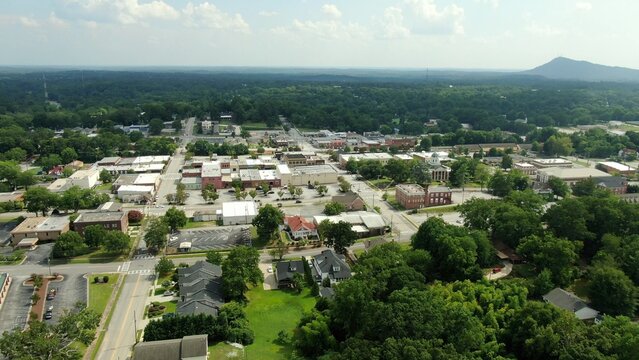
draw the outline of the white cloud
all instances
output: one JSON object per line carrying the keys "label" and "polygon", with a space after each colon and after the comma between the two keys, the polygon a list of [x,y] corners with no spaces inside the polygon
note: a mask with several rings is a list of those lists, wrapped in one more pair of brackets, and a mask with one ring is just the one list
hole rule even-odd
{"label": "white cloud", "polygon": [[500,4],[500,0],[475,0],[475,2],[477,2],[481,4],[488,4],[492,6],[494,8],[498,8]]}
{"label": "white cloud", "polygon": [[62,19],[56,16],[55,12],[51,12],[48,19],[49,23],[54,26],[59,27],[64,27],[68,26],[68,23]]}
{"label": "white cloud", "polygon": [[345,23],[333,20],[327,21],[303,21],[295,19],[291,26],[279,26],[271,29],[270,32],[276,35],[284,35],[298,38],[301,36],[309,36],[318,40],[338,41],[359,40],[371,39],[371,34],[367,28],[357,23]]}
{"label": "white cloud", "polygon": [[588,11],[592,10],[592,4],[589,2],[577,2],[575,3],[575,7],[577,10],[584,11]]}
{"label": "white cloud", "polygon": [[552,37],[559,36],[565,34],[565,30],[560,28],[554,27],[550,25],[546,24],[540,24],[535,22],[531,22],[526,26],[525,30],[529,33],[533,35],[548,37]]}
{"label": "white cloud", "polygon": [[250,28],[241,15],[237,13],[233,15],[224,12],[219,9],[213,4],[205,2],[198,5],[194,5],[189,2],[183,10],[183,14],[186,18],[187,25],[198,27],[206,27],[218,29],[230,30],[245,33],[250,33]]}
{"label": "white cloud", "polygon": [[338,9],[336,5],[332,4],[324,4],[322,7],[322,12],[327,15],[335,19],[337,19],[341,18],[342,14],[340,10]]}
{"label": "white cloud", "polygon": [[85,27],[89,29],[95,29],[98,27],[98,23],[94,21],[81,21],[81,24]]}
{"label": "white cloud", "polygon": [[153,19],[168,20],[176,20],[180,15],[178,11],[170,5],[161,0],[155,0],[148,2],[140,2],[140,0],[67,0],[67,4],[76,4],[89,16],[91,21],[109,19],[113,19],[123,24],[133,24],[147,20]]}
{"label": "white cloud", "polygon": [[18,19],[21,25],[25,27],[39,27],[40,25],[38,21],[36,19],[28,17],[22,16],[18,18]]}
{"label": "white cloud", "polygon": [[385,9],[384,14],[384,18],[382,26],[384,32],[382,37],[389,38],[405,38],[410,36],[410,30],[403,23],[404,16],[401,8],[391,6]]}
{"label": "white cloud", "polygon": [[439,7],[434,0],[406,0],[406,3],[410,5],[415,14],[422,19],[431,24],[448,24],[453,34],[458,35],[463,35],[465,31],[463,23],[464,19],[464,9],[461,7],[455,4],[448,5],[443,7]]}
{"label": "white cloud", "polygon": [[274,11],[261,11],[257,14],[264,17],[272,17],[278,15],[278,12]]}

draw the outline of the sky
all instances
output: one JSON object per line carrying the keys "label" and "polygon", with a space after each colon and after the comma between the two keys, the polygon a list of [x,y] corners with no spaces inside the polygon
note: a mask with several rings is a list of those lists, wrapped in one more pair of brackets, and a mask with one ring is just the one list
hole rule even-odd
{"label": "sky", "polygon": [[345,0],[322,1],[307,0],[0,0],[0,65],[113,66],[207,66],[393,68],[528,69],[560,56],[610,65],[639,68],[639,29],[635,18],[639,11],[639,1],[623,0]]}

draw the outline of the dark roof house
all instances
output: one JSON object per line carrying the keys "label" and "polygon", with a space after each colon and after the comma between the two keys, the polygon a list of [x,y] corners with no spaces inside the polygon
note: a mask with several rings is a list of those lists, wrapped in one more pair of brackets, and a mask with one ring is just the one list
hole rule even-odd
{"label": "dark roof house", "polygon": [[204,360],[208,359],[208,335],[194,335],[190,336],[186,336],[181,339],[174,339],[157,341],[141,342],[136,344],[133,349],[132,360]]}
{"label": "dark roof house", "polygon": [[205,314],[217,316],[219,309],[224,305],[224,296],[222,288],[222,271],[220,266],[211,264],[205,261],[200,261],[192,266],[178,269],[178,283],[180,294],[180,299],[178,302],[176,312],[183,315]]}
{"label": "dark roof house", "polygon": [[318,255],[314,256],[312,260],[314,273],[316,280],[319,282],[328,277],[332,283],[338,282],[347,279],[351,277],[351,272],[350,268],[346,262],[344,255],[337,254],[332,250],[324,250]]}
{"label": "dark roof house", "polygon": [[303,260],[293,260],[291,261],[281,261],[277,263],[275,276],[278,283],[278,287],[281,288],[290,287],[292,284],[293,278],[296,273],[298,273],[304,277],[304,264]]}
{"label": "dark roof house", "polygon": [[581,320],[593,320],[599,315],[598,311],[591,308],[579,297],[572,293],[559,288],[555,288],[548,293],[542,296],[544,301],[560,308],[574,313],[577,318]]}
{"label": "dark roof house", "polygon": [[365,207],[365,203],[357,193],[353,192],[349,192],[342,194],[333,196],[331,200],[334,202],[340,203],[346,207],[347,211],[362,211]]}

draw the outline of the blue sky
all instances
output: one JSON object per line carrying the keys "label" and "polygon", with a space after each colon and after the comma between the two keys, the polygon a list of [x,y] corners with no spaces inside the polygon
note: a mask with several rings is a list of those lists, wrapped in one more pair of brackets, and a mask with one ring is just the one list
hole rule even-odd
{"label": "blue sky", "polygon": [[521,69],[533,67],[558,56],[563,56],[606,64],[639,68],[639,29],[634,18],[639,12],[639,2],[628,0],[368,0],[333,1],[297,0],[1,0],[0,5],[0,65],[66,65],[107,66],[111,65],[258,66],[436,68]]}

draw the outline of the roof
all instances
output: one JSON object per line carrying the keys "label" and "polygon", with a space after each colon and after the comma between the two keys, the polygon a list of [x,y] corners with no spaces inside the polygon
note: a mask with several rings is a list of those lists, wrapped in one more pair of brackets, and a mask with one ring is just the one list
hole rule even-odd
{"label": "roof", "polygon": [[149,173],[147,174],[138,174],[135,180],[134,180],[133,184],[138,185],[144,185],[155,184],[158,180],[161,174],[157,173]]}
{"label": "roof", "polygon": [[124,185],[118,188],[118,193],[125,192],[146,193],[151,193],[155,190],[154,186],[148,185]]}
{"label": "roof", "polygon": [[548,176],[553,176],[563,180],[568,179],[581,179],[591,177],[608,177],[612,176],[607,173],[597,169],[591,168],[575,168],[553,167],[548,167],[550,168],[541,169],[537,172],[545,174]]}
{"label": "roof", "polygon": [[37,231],[37,226],[46,220],[46,217],[31,217],[25,219],[19,224],[10,232],[11,234],[18,233],[22,233],[33,232]]}
{"label": "roof", "polygon": [[133,349],[133,360],[184,360],[207,359],[208,353],[208,335],[203,335],[198,335],[186,336],[181,339],[173,339],[157,341],[143,342],[137,343]]}
{"label": "roof", "polygon": [[324,164],[325,165],[318,165],[302,166],[296,167],[293,171],[293,175],[297,175],[297,176],[305,174],[315,174],[338,173],[332,166]]}
{"label": "roof", "polygon": [[202,164],[202,169],[201,176],[204,177],[220,177],[221,175],[221,167],[219,162],[206,162]]}
{"label": "roof", "polygon": [[79,170],[75,172],[70,176],[68,178],[72,180],[77,180],[92,176],[97,176],[98,174],[98,169],[96,168],[91,168],[93,169],[83,170]]}
{"label": "roof", "polygon": [[100,211],[120,211],[122,207],[123,206],[119,203],[111,201],[110,201],[101,205],[97,210]]}
{"label": "roof", "polygon": [[309,230],[315,230],[316,226],[313,222],[309,221],[303,217],[299,216],[285,216],[285,222],[293,232],[296,232],[304,229]]}
{"label": "roof", "polygon": [[532,159],[531,162],[532,162],[545,165],[562,164],[570,164],[572,163],[568,160],[560,158],[551,158],[545,159],[535,158],[537,159]]}
{"label": "roof", "polygon": [[449,187],[445,186],[429,186],[427,190],[428,193],[432,193],[451,192],[451,190]]}
{"label": "roof", "polygon": [[513,163],[514,167],[519,168],[534,168],[534,165],[531,164],[526,162],[520,162],[516,163]]}
{"label": "roof", "polygon": [[293,260],[291,261],[281,261],[276,264],[276,276],[278,281],[287,280],[291,280],[296,272],[300,274],[304,275],[305,271],[304,270],[304,262],[301,260]]}
{"label": "roof", "polygon": [[595,318],[598,314],[598,311],[588,307],[584,300],[572,293],[557,287],[541,297],[547,302],[562,309],[575,313],[580,312],[579,318],[582,320]]}
{"label": "roof", "polygon": [[423,187],[419,185],[415,184],[400,184],[396,186],[396,189],[410,195],[425,195],[425,191]]}
{"label": "roof", "polygon": [[251,216],[257,215],[257,207],[255,201],[235,201],[231,202],[224,202],[222,208],[223,217]]}
{"label": "roof", "polygon": [[68,228],[70,219],[69,220],[69,216],[49,216],[41,223],[37,227],[37,231],[60,231]]}
{"label": "roof", "polygon": [[598,185],[605,188],[619,188],[623,187],[627,185],[627,182],[625,178],[618,176],[609,176],[605,177],[594,177],[593,179],[597,184]]}
{"label": "roof", "polygon": [[630,171],[636,171],[636,169],[631,167],[627,165],[616,162],[610,161],[606,161],[602,162],[597,163],[599,164],[608,167],[613,168],[614,170],[627,172]]}
{"label": "roof", "polygon": [[216,316],[224,301],[222,286],[222,270],[220,266],[209,263],[205,261],[199,261],[190,267],[178,269],[178,284],[180,291],[181,298],[177,305],[176,312],[180,314],[198,314],[202,313]]}
{"label": "roof", "polygon": [[345,261],[345,257],[341,254],[337,254],[332,250],[328,249],[321,252],[320,254],[313,257],[316,265],[320,270],[322,274],[329,274],[332,278],[343,279],[350,277],[351,275],[350,267],[348,265]]}
{"label": "roof", "polygon": [[333,216],[319,215],[313,217],[315,223],[318,224],[324,220],[328,220],[333,223],[338,223],[339,221],[343,221],[349,223],[354,226],[357,225],[364,225],[369,228],[378,228],[385,227],[386,223],[383,217],[377,213],[362,211],[356,211],[352,212],[348,212]]}
{"label": "roof", "polygon": [[101,212],[89,212],[81,213],[76,219],[73,223],[103,222],[107,222],[120,221],[128,215],[124,212],[118,211],[103,211]]}
{"label": "roof", "polygon": [[335,293],[334,289],[329,287],[320,287],[319,294],[320,297],[325,298],[330,298],[334,297]]}
{"label": "roof", "polygon": [[331,201],[339,203],[348,205],[352,204],[355,200],[360,199],[361,199],[359,195],[354,192],[350,191],[343,194],[333,196],[331,200]]}

